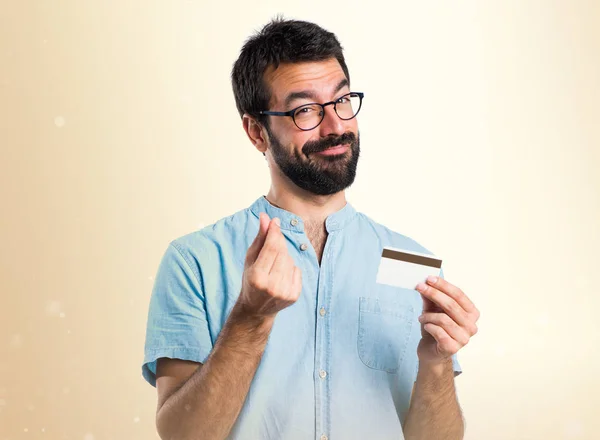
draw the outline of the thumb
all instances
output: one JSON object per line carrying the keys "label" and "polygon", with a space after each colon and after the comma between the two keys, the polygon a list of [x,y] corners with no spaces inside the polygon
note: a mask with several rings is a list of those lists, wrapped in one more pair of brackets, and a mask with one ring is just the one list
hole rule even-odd
{"label": "thumb", "polygon": [[259,218],[259,225],[258,232],[254,240],[248,250],[248,262],[254,262],[263,246],[266,238],[267,232],[269,226],[270,220],[269,216],[265,213],[260,213]]}

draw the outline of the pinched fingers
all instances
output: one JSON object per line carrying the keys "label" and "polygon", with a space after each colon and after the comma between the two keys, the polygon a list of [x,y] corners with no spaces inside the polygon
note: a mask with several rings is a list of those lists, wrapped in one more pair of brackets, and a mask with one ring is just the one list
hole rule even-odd
{"label": "pinched fingers", "polygon": [[259,253],[255,263],[249,268],[251,286],[257,290],[262,291],[270,297],[285,301],[289,298],[293,303],[298,297],[301,290],[301,274],[300,269],[296,267],[293,258],[289,255],[286,238],[282,233],[279,226],[274,219],[269,225],[263,246]]}
{"label": "pinched fingers", "polygon": [[293,281],[294,265],[294,260],[287,254],[279,253],[269,275],[270,285],[274,293],[279,297],[287,297]]}
{"label": "pinched fingers", "polygon": [[294,269],[292,277],[292,284],[290,292],[290,300],[296,301],[300,295],[302,290],[302,272],[300,268],[294,265]]}
{"label": "pinched fingers", "polygon": [[285,238],[282,233],[280,227],[277,223],[278,219],[274,219],[270,222],[264,243],[258,254],[258,256],[254,265],[256,270],[265,273],[270,273],[279,253],[287,253],[287,248]]}

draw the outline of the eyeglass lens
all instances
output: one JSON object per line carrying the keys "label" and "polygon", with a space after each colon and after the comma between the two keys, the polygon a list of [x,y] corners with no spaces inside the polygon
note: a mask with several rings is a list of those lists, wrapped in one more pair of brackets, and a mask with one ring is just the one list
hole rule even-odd
{"label": "eyeglass lens", "polygon": [[[314,128],[319,125],[324,117],[324,108],[318,104],[308,104],[297,109],[294,115],[294,120],[296,124],[300,129],[307,130]],[[360,108],[361,104],[361,97],[357,94],[349,94],[339,98],[334,107],[337,114],[341,119],[346,120],[352,119],[356,115]]]}

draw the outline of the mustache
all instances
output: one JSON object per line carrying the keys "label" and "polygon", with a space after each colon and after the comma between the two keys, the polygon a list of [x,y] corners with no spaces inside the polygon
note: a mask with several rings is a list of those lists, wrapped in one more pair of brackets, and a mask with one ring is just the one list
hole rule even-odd
{"label": "mustache", "polygon": [[349,144],[353,145],[356,141],[356,135],[352,132],[346,132],[339,136],[335,137],[328,137],[315,141],[309,141],[304,144],[302,151],[306,156],[312,153],[316,153],[324,151],[327,149],[338,145]]}

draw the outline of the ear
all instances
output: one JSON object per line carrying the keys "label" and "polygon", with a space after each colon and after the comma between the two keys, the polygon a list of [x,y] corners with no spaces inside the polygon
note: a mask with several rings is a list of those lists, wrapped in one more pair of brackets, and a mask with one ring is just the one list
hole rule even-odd
{"label": "ear", "polygon": [[268,146],[266,138],[266,134],[263,126],[251,116],[247,114],[243,114],[243,127],[248,137],[257,150],[264,154],[267,150]]}

